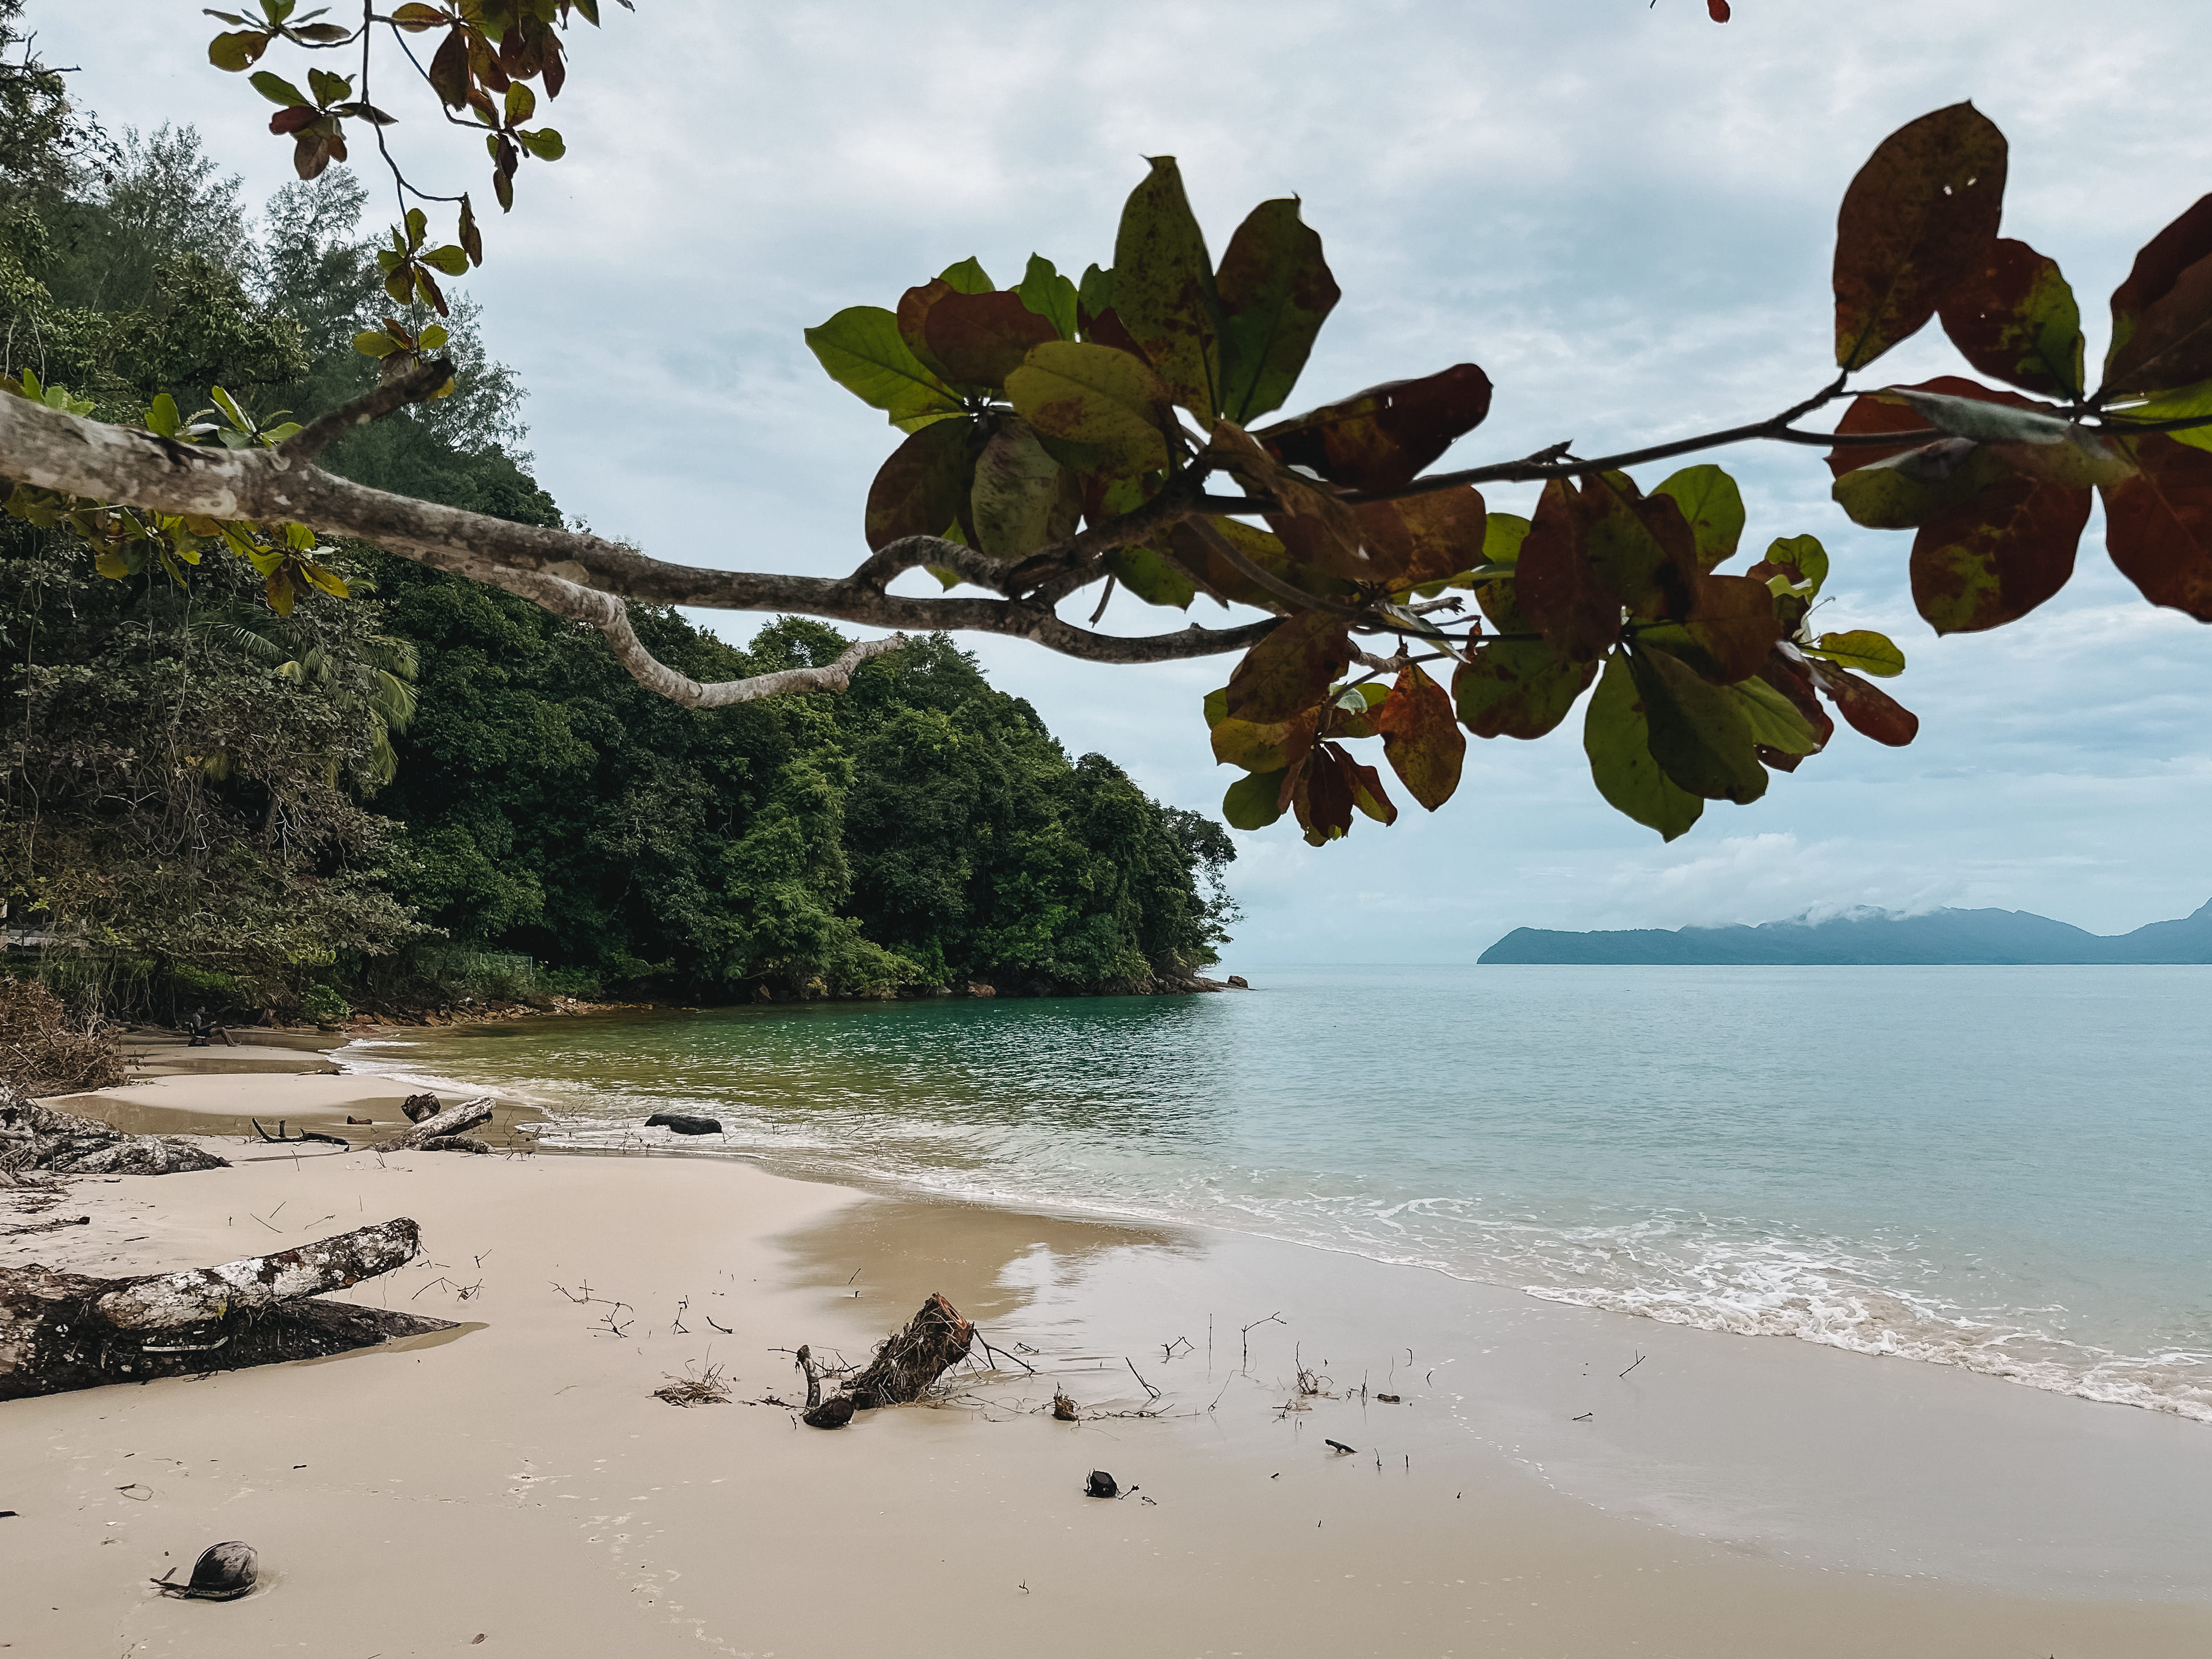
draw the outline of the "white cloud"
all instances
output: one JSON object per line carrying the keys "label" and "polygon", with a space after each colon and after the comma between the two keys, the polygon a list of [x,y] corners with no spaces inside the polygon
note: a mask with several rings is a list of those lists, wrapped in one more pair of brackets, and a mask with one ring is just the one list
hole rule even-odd
{"label": "white cloud", "polygon": [[[1905,118],[1971,95],[2013,141],[2007,227],[2061,259],[2092,324],[2142,241],[2212,184],[2212,129],[2197,118],[2212,17],[2197,0],[2143,0],[2124,21],[2072,0],[1863,0],[1846,7],[1749,2],[1719,28],[1690,0],[1577,3],[1135,0],[1107,12],[983,0],[951,12],[878,3],[647,6],[574,41],[572,84],[554,109],[570,159],[526,170],[518,214],[488,225],[491,341],[526,378],[544,481],[571,512],[684,561],[829,572],[853,562],[865,483],[896,434],[819,375],[799,331],[848,303],[877,302],[969,252],[1009,273],[1034,246],[1073,268],[1109,256],[1115,213],[1146,154],[1178,154],[1217,250],[1254,201],[1299,192],[1347,294],[1306,376],[1314,399],[1471,357],[1498,383],[1492,421],[1459,447],[1468,459],[1518,454],[1569,436],[1586,453],[1772,412],[1829,374],[1827,277],[1836,199],[1871,145]],[[1837,623],[1891,629],[1913,659],[1899,692],[1926,720],[1919,744],[1892,752],[1848,735],[1750,809],[1715,806],[1691,836],[1666,848],[1594,799],[1572,726],[1540,744],[1478,744],[1460,800],[1316,852],[1281,828],[1249,839],[1237,870],[1253,957],[1468,960],[1506,928],[1759,920],[1826,903],[2001,902],[2110,930],[2187,911],[2203,901],[2212,634],[2142,605],[2089,538],[2074,588],[2023,624],[1993,635],[1937,641],[1911,612],[1904,538],[1854,531],[1832,506],[1814,455],[1781,448],[1738,453],[1756,541],[1812,529],[1836,555]],[[289,171],[251,92],[204,64],[208,21],[189,9],[31,3],[42,46],[112,124],[191,120],[261,189]],[[1170,799],[1210,807],[1227,779],[1212,767],[1195,704],[1224,665],[1101,670],[994,640],[977,647],[998,683],[1031,699],[1073,750],[1104,750]],[[1882,370],[1906,380],[1956,367],[1938,337],[1901,347]],[[477,185],[483,159],[465,141],[435,159]],[[433,149],[443,135],[416,118],[396,135]]]}

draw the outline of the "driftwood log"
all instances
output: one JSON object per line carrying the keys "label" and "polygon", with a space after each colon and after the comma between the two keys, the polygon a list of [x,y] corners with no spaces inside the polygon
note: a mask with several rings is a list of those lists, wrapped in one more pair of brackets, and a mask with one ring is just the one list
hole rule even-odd
{"label": "driftwood log", "polygon": [[384,1152],[405,1151],[447,1151],[482,1153],[489,1152],[489,1146],[465,1133],[490,1120],[495,1106],[490,1096],[469,1100],[417,1121],[410,1129],[381,1144],[378,1150]]}
{"label": "driftwood log", "polygon": [[386,1273],[411,1259],[419,1249],[416,1223],[401,1218],[291,1249],[210,1267],[118,1279],[75,1274],[38,1266],[0,1272],[0,1401],[169,1376],[218,1370],[339,1352],[398,1337],[452,1328],[450,1322],[344,1304],[313,1304],[306,1299]]}
{"label": "driftwood log", "polygon": [[0,1103],[0,1172],[37,1170],[71,1175],[162,1174],[228,1167],[228,1161],[180,1138],[131,1134],[93,1118],[63,1111],[19,1097]]}

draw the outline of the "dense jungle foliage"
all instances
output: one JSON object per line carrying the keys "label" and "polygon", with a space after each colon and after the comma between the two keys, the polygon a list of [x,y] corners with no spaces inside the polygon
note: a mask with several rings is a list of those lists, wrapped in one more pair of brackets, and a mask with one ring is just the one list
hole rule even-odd
{"label": "dense jungle foliage", "polygon": [[[1152,802],[1103,756],[1071,761],[1027,703],[992,690],[969,655],[939,636],[865,666],[849,691],[689,712],[641,690],[593,633],[505,595],[348,544],[337,561],[352,598],[307,593],[281,617],[236,559],[107,580],[59,533],[0,520],[0,649],[6,655],[0,866],[11,938],[40,939],[46,976],[107,1007],[163,1014],[191,1003],[334,1016],[346,1003],[454,1000],[465,993],[653,988],[691,998],[864,994],[980,979],[1015,992],[1139,990],[1210,962],[1233,910],[1221,880],[1231,847],[1212,820]],[[359,221],[363,191],[343,168],[283,189],[253,215],[185,130],[109,138],[70,108],[58,86],[0,76],[0,330],[10,372],[29,367],[106,418],[131,418],[164,392],[185,412],[228,398],[261,424],[325,410],[373,384],[378,368],[349,343],[390,308]],[[561,524],[558,508],[529,473],[515,377],[486,355],[465,304],[449,319],[457,392],[356,432],[321,463],[360,482],[526,523]],[[636,610],[635,626],[662,659],[703,679],[830,661],[847,642],[824,624],[779,619],[740,650],[670,613]],[[16,37],[15,0],[0,0],[0,38]]]}

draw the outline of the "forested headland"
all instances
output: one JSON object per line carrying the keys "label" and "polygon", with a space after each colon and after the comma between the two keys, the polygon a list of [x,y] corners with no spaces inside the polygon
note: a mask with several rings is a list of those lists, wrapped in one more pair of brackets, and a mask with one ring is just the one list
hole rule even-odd
{"label": "forested headland", "polygon": [[[686,711],[641,689],[594,633],[505,594],[350,544],[331,553],[349,593],[304,592],[281,615],[240,559],[95,569],[79,541],[14,513],[0,521],[0,625],[6,696],[0,863],[14,965],[109,1012],[164,1018],[191,1006],[296,1018],[561,992],[720,1000],[766,996],[890,995],[986,981],[1003,993],[1138,992],[1178,981],[1212,959],[1235,911],[1222,881],[1233,850],[1218,823],[1152,800],[1104,756],[1068,757],[1028,703],[991,689],[971,657],[940,635],[865,665],[848,691]],[[140,421],[159,397],[233,434],[317,414],[373,386],[379,370],[352,343],[392,310],[361,221],[362,188],[341,167],[250,206],[185,130],[107,136],[50,89],[13,79],[0,87],[0,301],[8,367],[104,419]],[[454,392],[353,433],[320,463],[361,483],[530,524],[563,522],[523,447],[522,387],[487,351],[465,301],[449,321]],[[670,612],[632,606],[635,626],[659,659],[703,681],[831,661],[848,642],[821,623],[778,618],[740,648]]]}

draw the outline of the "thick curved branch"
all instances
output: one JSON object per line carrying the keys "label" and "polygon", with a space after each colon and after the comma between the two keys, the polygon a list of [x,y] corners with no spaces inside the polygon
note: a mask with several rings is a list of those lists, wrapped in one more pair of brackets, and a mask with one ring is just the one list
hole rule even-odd
{"label": "thick curved branch", "polygon": [[[1081,660],[1137,665],[1243,651],[1277,624],[1274,618],[1224,630],[1193,626],[1168,634],[1129,638],[1097,633],[1060,619],[1048,600],[890,595],[873,579],[882,568],[872,560],[853,576],[836,579],[705,568],[653,560],[634,549],[590,534],[512,522],[367,488],[275,451],[239,452],[191,446],[135,428],[78,418],[17,396],[0,394],[0,476],[38,488],[172,514],[267,522],[301,521],[325,533],[350,536],[425,564],[504,588],[540,603],[580,604],[568,589],[662,605],[800,614],[905,632],[985,632],[1025,639]],[[532,575],[555,579],[561,586],[516,584]],[[913,562],[936,562],[939,543]],[[578,618],[600,627],[605,612]]]}

